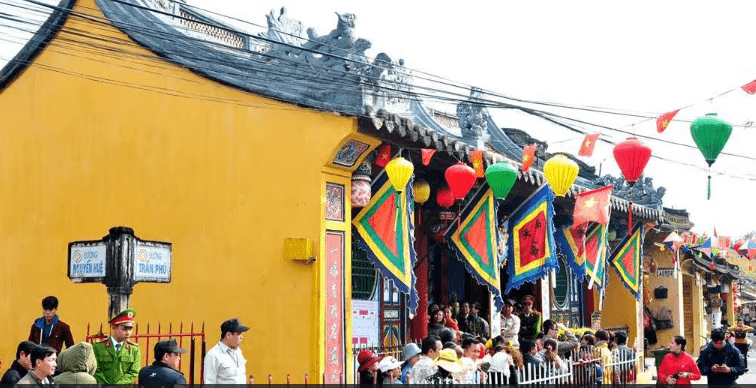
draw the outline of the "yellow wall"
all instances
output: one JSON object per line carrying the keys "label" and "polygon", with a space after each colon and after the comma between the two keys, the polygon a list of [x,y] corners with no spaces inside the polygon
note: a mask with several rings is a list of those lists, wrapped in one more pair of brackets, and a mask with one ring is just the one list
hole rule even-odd
{"label": "yellow wall", "polygon": [[605,298],[601,315],[601,326],[607,328],[628,326],[628,346],[632,347],[640,341],[641,349],[643,342],[643,333],[638,324],[642,324],[641,313],[642,308],[641,303],[637,301],[633,295],[623,284],[621,278],[612,266],[608,270],[608,286],[605,292]]}
{"label": "yellow wall", "polygon": [[694,318],[693,327],[694,333],[696,334],[692,341],[693,345],[688,351],[693,355],[697,355],[700,353],[700,349],[704,344],[704,340],[702,336],[708,337],[707,330],[711,330],[711,325],[704,325],[704,320],[707,319],[710,321],[711,317],[705,314],[705,308],[703,300],[703,286],[699,286],[693,278],[692,281],[692,285],[693,295],[689,296],[692,298],[693,314]]}
{"label": "yellow wall", "polygon": [[738,323],[735,321],[734,302],[734,295],[733,288],[730,284],[730,290],[727,296],[726,305],[727,303],[727,309],[726,316],[727,322],[732,326],[734,326]]}
{"label": "yellow wall", "polygon": [[[675,335],[680,335],[684,336],[684,323],[682,285],[682,273],[678,273],[678,277],[658,276],[655,273],[649,274],[649,284],[643,285],[648,288],[653,299],[648,307],[654,315],[662,308],[668,308],[672,313],[672,318],[673,328],[656,330],[658,343],[650,347],[653,349],[662,347],[668,347],[671,340]],[[673,268],[673,259],[671,251],[668,248],[661,252],[658,247],[646,245],[647,250],[644,250],[644,259],[647,263],[651,258],[655,259],[658,268]],[[665,299],[658,299],[654,297],[654,290],[661,286],[668,288],[668,297]]]}
{"label": "yellow wall", "polygon": [[[283,240],[289,236],[314,240],[316,253],[320,251],[323,216],[323,185],[332,175],[322,170],[342,140],[357,129],[355,120],[283,104],[216,84],[164,61],[136,45],[114,27],[98,27],[95,32],[123,40],[127,45],[116,47],[148,58],[93,56],[55,40],[17,80],[0,93],[0,203],[0,317],[0,359],[8,366],[18,341],[26,339],[31,321],[41,315],[40,300],[51,293],[60,297],[60,317],[72,326],[75,341],[83,340],[86,324],[104,322],[107,312],[106,288],[100,284],[73,284],[66,276],[67,244],[72,241],[102,238],[113,225],[131,226],[140,238],[173,242],[173,281],[169,284],[137,284],[131,302],[141,324],[152,323],[207,323],[208,349],[218,341],[220,322],[237,315],[250,328],[241,347],[248,360],[247,371],[261,383],[270,372],[276,383],[283,383],[286,372],[292,374],[292,382],[301,382],[306,372],[314,382],[321,366],[318,327],[321,320],[318,275],[320,265],[283,261]],[[131,87],[98,82],[43,69],[38,64],[81,74],[129,83]],[[174,97],[133,86],[152,85],[181,93],[228,101]],[[102,16],[92,0],[81,0],[76,10]],[[64,28],[92,30],[92,25],[71,17]],[[345,183],[348,203],[349,183],[343,176],[336,178]],[[346,261],[350,263],[349,237]]]}

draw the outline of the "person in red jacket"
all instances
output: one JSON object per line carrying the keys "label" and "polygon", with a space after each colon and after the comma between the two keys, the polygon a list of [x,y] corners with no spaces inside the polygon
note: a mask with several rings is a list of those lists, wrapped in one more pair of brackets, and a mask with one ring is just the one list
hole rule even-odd
{"label": "person in red jacket", "polygon": [[658,381],[663,384],[668,385],[683,385],[690,386],[692,380],[698,380],[702,377],[700,371],[696,363],[690,355],[685,352],[686,339],[680,335],[673,337],[670,343],[670,353],[664,356],[658,371]]}
{"label": "person in red jacket", "polygon": [[31,327],[28,340],[36,344],[41,345],[46,344],[55,349],[56,353],[60,353],[64,344],[68,349],[75,344],[72,335],[69,325],[59,319],[57,314],[58,300],[55,296],[48,296],[42,300],[43,316],[35,320]]}

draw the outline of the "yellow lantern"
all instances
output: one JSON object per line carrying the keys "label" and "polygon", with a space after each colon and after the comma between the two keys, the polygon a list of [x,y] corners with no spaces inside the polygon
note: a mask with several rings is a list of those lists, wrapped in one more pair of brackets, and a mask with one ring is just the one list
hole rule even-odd
{"label": "yellow lantern", "polygon": [[413,164],[402,157],[397,157],[389,162],[385,167],[389,180],[397,193],[401,193],[407,185],[413,173],[414,169]]}
{"label": "yellow lantern", "polygon": [[413,183],[413,187],[414,201],[419,204],[423,204],[429,199],[431,191],[430,185],[426,180],[422,179],[418,179]]}
{"label": "yellow lantern", "polygon": [[556,196],[562,197],[569,191],[577,176],[579,171],[579,166],[573,161],[568,158],[564,155],[558,154],[547,161],[544,165],[543,171],[550,187]]}

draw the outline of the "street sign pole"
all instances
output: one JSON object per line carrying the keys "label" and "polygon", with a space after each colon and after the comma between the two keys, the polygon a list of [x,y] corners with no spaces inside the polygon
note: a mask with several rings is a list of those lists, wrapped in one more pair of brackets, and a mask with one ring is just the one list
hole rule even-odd
{"label": "street sign pole", "polygon": [[114,227],[109,230],[109,235],[102,239],[107,243],[106,270],[105,283],[109,297],[108,310],[108,315],[109,319],[128,308],[130,296],[133,292],[133,288],[135,283],[133,274],[134,260],[134,254],[133,249],[135,237],[133,229],[128,227]]}
{"label": "street sign pole", "polygon": [[74,283],[89,282],[99,282],[106,285],[108,294],[108,316],[110,320],[120,312],[130,307],[130,296],[133,292],[135,284],[139,282],[170,283],[172,270],[172,243],[142,240],[136,237],[132,228],[120,226],[109,229],[109,234],[99,240],[77,241],[69,243],[68,268],[68,276]]}

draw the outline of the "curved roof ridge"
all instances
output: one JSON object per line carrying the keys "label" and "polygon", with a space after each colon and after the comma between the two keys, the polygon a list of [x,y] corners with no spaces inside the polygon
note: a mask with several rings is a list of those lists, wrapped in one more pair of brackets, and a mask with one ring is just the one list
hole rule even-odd
{"label": "curved roof ridge", "polygon": [[76,3],[76,0],[62,0],[60,2],[40,28],[24,46],[0,71],[0,92],[10,85],[25,69],[29,67],[32,63],[47,46],[60,30],[70,14],[73,7]]}

